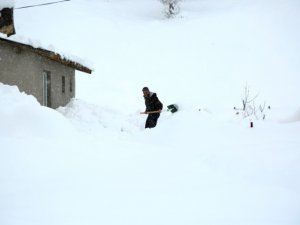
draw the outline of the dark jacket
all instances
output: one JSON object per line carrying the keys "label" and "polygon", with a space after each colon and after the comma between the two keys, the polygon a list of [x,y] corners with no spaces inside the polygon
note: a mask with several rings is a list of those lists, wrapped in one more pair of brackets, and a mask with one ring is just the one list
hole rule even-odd
{"label": "dark jacket", "polygon": [[156,94],[157,93],[154,93],[150,92],[150,96],[148,97],[143,97],[145,98],[146,112],[153,111],[161,110],[163,109],[163,105],[159,100]]}

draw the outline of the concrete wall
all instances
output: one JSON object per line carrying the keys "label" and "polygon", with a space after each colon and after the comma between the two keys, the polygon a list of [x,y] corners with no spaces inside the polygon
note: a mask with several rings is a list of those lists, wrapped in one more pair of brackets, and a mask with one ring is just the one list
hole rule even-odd
{"label": "concrete wall", "polygon": [[[27,49],[10,45],[0,40],[0,82],[9,85],[17,85],[21,91],[23,91],[28,94],[35,96],[42,106],[43,104],[43,96],[44,92],[43,87],[43,72],[46,71],[50,73],[51,79],[51,108],[55,108],[66,105],[70,100],[71,98],[75,97],[75,69],[66,66],[38,55],[32,51]],[[65,93],[62,93],[62,76],[65,76]],[[72,93],[70,90],[70,85],[72,85]]]}

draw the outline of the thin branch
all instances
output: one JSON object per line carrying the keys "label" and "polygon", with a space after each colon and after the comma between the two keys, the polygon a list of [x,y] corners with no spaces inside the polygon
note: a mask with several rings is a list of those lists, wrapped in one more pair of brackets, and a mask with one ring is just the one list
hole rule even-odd
{"label": "thin branch", "polygon": [[47,5],[60,3],[68,1],[72,1],[70,0],[62,0],[60,1],[52,2],[40,4],[34,5],[25,6],[16,8],[13,9],[22,9],[36,7],[43,6]]}

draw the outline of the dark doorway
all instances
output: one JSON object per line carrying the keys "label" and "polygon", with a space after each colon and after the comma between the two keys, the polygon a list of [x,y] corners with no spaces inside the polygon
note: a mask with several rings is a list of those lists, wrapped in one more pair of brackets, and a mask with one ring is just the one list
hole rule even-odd
{"label": "dark doorway", "polygon": [[43,105],[49,107],[51,107],[51,77],[50,72],[46,71],[44,71],[43,74]]}

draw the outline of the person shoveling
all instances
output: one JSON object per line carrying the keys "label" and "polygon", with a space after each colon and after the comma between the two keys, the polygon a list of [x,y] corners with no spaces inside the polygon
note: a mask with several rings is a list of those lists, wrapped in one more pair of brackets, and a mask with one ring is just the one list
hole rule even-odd
{"label": "person shoveling", "polygon": [[[159,118],[163,108],[163,105],[158,98],[156,93],[150,92],[149,88],[147,87],[145,87],[141,90],[143,91],[143,96],[145,100],[145,104],[146,108],[145,111],[140,113],[141,114],[147,114],[148,116],[146,120],[145,127],[146,128],[153,128],[156,126],[158,118]],[[169,112],[170,110],[172,113],[176,112],[178,108],[175,104],[167,106]]]}

